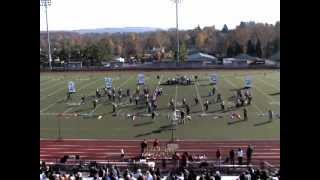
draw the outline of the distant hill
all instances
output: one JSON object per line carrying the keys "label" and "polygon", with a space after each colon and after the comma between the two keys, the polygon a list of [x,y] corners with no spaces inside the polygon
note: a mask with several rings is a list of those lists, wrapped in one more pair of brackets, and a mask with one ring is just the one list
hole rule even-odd
{"label": "distant hill", "polygon": [[156,31],[163,30],[163,29],[151,27],[124,27],[122,28],[105,28],[89,29],[85,29],[75,30],[72,32],[76,32],[80,34],[93,33],[128,33],[133,32],[137,33],[150,32]]}

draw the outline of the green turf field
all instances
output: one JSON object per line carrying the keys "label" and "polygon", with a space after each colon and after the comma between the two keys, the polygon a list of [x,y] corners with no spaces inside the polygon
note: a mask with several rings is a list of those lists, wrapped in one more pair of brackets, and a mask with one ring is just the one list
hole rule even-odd
{"label": "green turf field", "polygon": [[[127,113],[140,112],[147,112],[143,103],[139,108],[133,105],[118,108],[117,112],[117,116],[112,116],[112,106],[105,96],[98,103],[96,112],[89,116],[82,116],[78,114],[87,114],[91,112],[93,108],[91,100],[80,106],[71,106],[66,103],[79,103],[81,95],[94,96],[96,88],[102,88],[105,84],[104,77],[113,77],[113,87],[119,88],[120,87],[124,90],[123,95],[128,87],[132,94],[136,88],[137,76],[141,71],[96,72],[68,73],[40,73],[40,138],[57,138],[58,134],[58,125],[60,121],[61,133],[62,138],[114,138],[137,139],[150,138],[171,139],[171,132],[168,128],[170,122],[168,119],[168,101],[172,98],[177,100],[178,109],[184,97],[191,106],[191,112],[192,120],[182,125],[178,125],[174,134],[177,139],[202,139],[221,140],[260,139],[280,139],[280,119],[275,117],[272,122],[268,123],[268,117],[258,115],[266,112],[270,109],[280,114],[280,72],[275,70],[208,70],[204,71],[196,70],[187,70],[183,71],[162,71],[144,72],[146,81],[146,85],[151,91],[157,87],[159,82],[156,76],[160,75],[160,80],[164,81],[177,75],[184,75],[191,76],[198,75],[199,79],[195,85],[185,86],[181,85],[163,86],[163,94],[158,100],[159,114],[154,121],[149,117],[139,117],[134,121],[127,117]],[[230,124],[230,111],[221,113],[219,104],[209,104],[208,116],[200,117],[203,112],[201,105],[208,98],[209,101],[217,97],[207,97],[210,89],[208,75],[216,72],[219,76],[216,94],[221,93],[223,99],[227,102],[230,97],[234,94],[234,90],[244,86],[244,77],[250,74],[253,78],[253,87],[252,91],[253,99],[251,106],[247,106],[248,112],[249,120]],[[66,102],[67,82],[72,81],[76,82],[77,93],[72,95],[72,100]],[[202,103],[195,105],[193,98],[201,95]],[[236,110],[243,116],[242,107]],[[215,118],[216,115],[222,115],[222,118]],[[122,102],[130,101],[125,97]],[[96,118],[101,115],[101,119]]]}

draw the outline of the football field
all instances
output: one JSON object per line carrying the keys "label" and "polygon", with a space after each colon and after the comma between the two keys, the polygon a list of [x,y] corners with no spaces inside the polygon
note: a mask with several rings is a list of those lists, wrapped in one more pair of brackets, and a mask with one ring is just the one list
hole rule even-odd
{"label": "football field", "polygon": [[[59,129],[61,138],[86,139],[148,139],[152,138],[171,139],[170,121],[168,117],[169,111],[168,104],[170,99],[174,99],[178,109],[185,110],[182,106],[182,101],[184,97],[191,107],[191,120],[175,127],[174,134],[175,138],[180,139],[234,140],[255,140],[280,139],[280,75],[279,70],[185,70],[181,71],[121,71],[99,72],[78,72],[40,73],[40,138],[58,139]],[[113,77],[113,87],[123,89],[123,95],[129,87],[132,94],[137,86],[137,77],[140,72],[145,74],[145,83],[144,87],[148,87],[151,91],[160,86],[163,90],[163,95],[158,98],[158,109],[156,117],[152,120],[144,103],[137,106],[129,103],[129,97],[123,97],[121,103],[117,109],[116,116],[113,116],[111,103],[106,96],[101,97],[94,113],[92,101],[97,88],[103,88],[105,84],[104,77]],[[235,91],[244,87],[244,80],[247,75],[252,76],[253,87],[251,90],[253,98],[251,105],[246,106],[248,113],[248,121],[235,121],[230,118],[231,112],[237,111],[243,116],[243,106],[232,110],[220,111],[220,103],[210,103],[207,113],[204,109],[203,104],[207,98],[211,102],[216,99],[216,96],[207,96],[212,88],[209,81],[209,75],[213,73],[218,74],[219,78],[216,87],[216,94],[220,93],[227,107]],[[184,75],[193,77],[197,74],[198,80],[192,85],[159,85],[159,83],[164,82],[169,78],[173,78]],[[75,82],[77,92],[71,95],[71,100],[65,100],[69,81]],[[267,110],[275,112],[279,117],[274,117],[272,122],[268,122]],[[79,105],[82,95],[86,96],[86,104]],[[133,113],[139,114],[134,121],[127,116]],[[199,97],[200,104],[195,105],[194,97]],[[161,79],[156,79],[158,74]]]}

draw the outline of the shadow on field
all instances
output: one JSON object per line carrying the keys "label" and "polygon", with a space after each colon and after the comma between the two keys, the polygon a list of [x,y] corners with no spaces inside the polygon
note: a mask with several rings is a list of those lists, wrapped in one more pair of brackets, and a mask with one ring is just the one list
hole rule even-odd
{"label": "shadow on field", "polygon": [[259,126],[271,123],[273,121],[266,121],[264,122],[259,123],[253,125],[255,126]]}
{"label": "shadow on field", "polygon": [[236,120],[238,121],[228,122],[228,125],[236,124],[241,122],[245,122],[247,120]]}
{"label": "shadow on field", "polygon": [[148,121],[150,122],[147,122],[135,124],[132,126],[137,127],[147,125],[155,123],[152,121]]}
{"label": "shadow on field", "polygon": [[211,86],[211,84],[199,84],[199,86]]}
{"label": "shadow on field", "polygon": [[154,134],[162,133],[163,131],[167,131],[171,129],[171,125],[169,124],[170,125],[165,125],[160,127],[159,129],[153,130],[153,131],[140,134],[139,134],[134,137],[142,137]]}
{"label": "shadow on field", "polygon": [[280,94],[280,92],[276,92],[278,93],[274,93],[268,94],[271,96],[281,95]]}

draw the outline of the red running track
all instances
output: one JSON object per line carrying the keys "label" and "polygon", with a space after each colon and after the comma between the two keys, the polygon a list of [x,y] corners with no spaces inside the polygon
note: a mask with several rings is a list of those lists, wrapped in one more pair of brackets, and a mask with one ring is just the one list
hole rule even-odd
{"label": "red running track", "polygon": [[[80,155],[81,159],[99,161],[115,160],[114,161],[120,160],[120,149],[124,149],[127,157],[135,157],[139,155],[140,151],[140,146],[141,140],[76,140],[68,139],[57,141],[58,140],[40,139],[40,160],[48,162],[55,162],[65,155]],[[227,157],[231,149],[235,149],[242,148],[245,153],[248,144],[254,146],[254,151],[252,159],[254,165],[258,165],[261,161],[266,161],[272,165],[280,167],[280,141],[278,140],[240,141],[209,141],[187,140],[178,140],[177,143],[179,146],[178,153],[186,152],[197,155],[200,154],[205,153],[209,159],[215,160],[215,152],[219,147],[223,158]],[[161,141],[161,147],[163,147],[169,142],[165,141]],[[152,140],[148,142],[152,147]]]}

